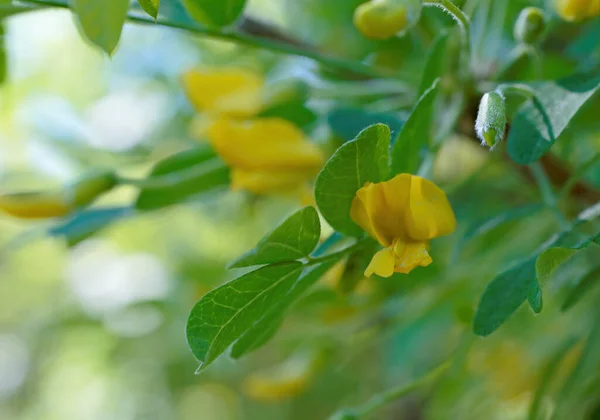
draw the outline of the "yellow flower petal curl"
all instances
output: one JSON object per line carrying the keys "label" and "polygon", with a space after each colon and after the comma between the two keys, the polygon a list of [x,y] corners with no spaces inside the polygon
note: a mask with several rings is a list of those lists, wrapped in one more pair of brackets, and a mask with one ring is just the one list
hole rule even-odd
{"label": "yellow flower petal curl", "polygon": [[245,118],[254,116],[260,111],[262,104],[262,90],[264,82],[263,78],[249,71],[237,68],[221,68],[217,69],[204,69],[187,71],[181,78],[187,95],[190,101],[199,112],[205,112],[239,118]]}
{"label": "yellow flower petal curl", "polygon": [[444,192],[429,180],[408,174],[399,174],[390,180],[382,183],[367,183],[358,190],[351,206],[350,217],[385,248],[376,253],[365,272],[365,276],[376,274],[382,277],[390,277],[394,272],[408,273],[417,266],[427,266],[433,261],[429,254],[429,240],[452,233],[456,227],[456,220],[449,202]]}
{"label": "yellow flower petal curl", "polygon": [[408,237],[416,241],[423,241],[450,234],[456,229],[456,220],[449,202],[444,192],[432,182],[426,179],[416,176],[412,176],[411,180],[410,197],[405,217],[405,224]]}
{"label": "yellow flower petal curl", "polygon": [[303,132],[288,120],[274,117],[261,118],[245,121],[238,121],[226,118],[219,118],[213,122],[207,131],[209,139],[215,150],[230,166],[248,169],[266,171],[293,171],[304,170],[316,173],[323,163],[323,154],[317,146],[309,142]]}

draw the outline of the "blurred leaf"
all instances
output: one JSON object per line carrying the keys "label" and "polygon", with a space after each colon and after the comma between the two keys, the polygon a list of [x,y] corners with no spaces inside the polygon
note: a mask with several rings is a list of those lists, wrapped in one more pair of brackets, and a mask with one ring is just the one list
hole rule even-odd
{"label": "blurred leaf", "polygon": [[392,174],[407,173],[413,174],[417,172],[423,156],[427,149],[431,141],[431,134],[433,106],[439,87],[439,79],[436,79],[431,86],[420,98],[393,144],[391,152],[391,166]]}
{"label": "blurred leaf", "polygon": [[463,237],[463,241],[467,241],[475,237],[480,236],[510,221],[516,220],[533,214],[543,208],[543,206],[539,204],[534,204],[507,210],[483,221],[481,221],[471,224],[467,229]]}
{"label": "blurred leaf", "polygon": [[554,270],[561,264],[573,256],[577,251],[577,249],[564,248],[558,247],[554,247],[546,250],[539,255],[536,262],[536,273],[538,281],[541,285],[545,284]]}
{"label": "blurred leaf", "polygon": [[49,234],[53,236],[60,236],[65,238],[69,246],[73,246],[93,235],[102,229],[114,222],[129,216],[133,213],[133,209],[129,207],[116,207],[109,208],[86,210],[78,213],[68,220],[61,224],[55,226],[49,229]]}
{"label": "blurred leaf", "polygon": [[309,108],[305,104],[297,102],[280,104],[266,109],[259,114],[260,117],[279,117],[292,122],[299,127],[306,129],[314,124],[317,120],[318,116]]}
{"label": "blurred leaf", "polygon": [[330,259],[322,263],[305,267],[302,274],[288,290],[285,294],[280,297],[277,303],[270,308],[264,315],[249,328],[245,332],[235,344],[232,349],[232,357],[237,358],[257,349],[273,337],[275,331],[269,331],[277,328],[275,325],[282,320],[285,313],[305,292],[342,258],[341,255]]}
{"label": "blurred leaf", "polygon": [[420,97],[434,84],[435,80],[444,75],[445,71],[445,63],[447,48],[448,34],[446,31],[442,31],[434,41],[428,52],[425,64],[418,93]]}
{"label": "blurred leaf", "polygon": [[352,201],[357,191],[367,182],[379,182],[384,181],[388,173],[388,159],[390,136],[390,129],[385,124],[376,124],[366,128],[353,140],[342,145],[327,162],[317,177],[315,185],[315,194],[316,202],[323,216],[336,231],[354,236],[362,235],[363,231],[350,219],[350,210]]}
{"label": "blurred leaf", "polygon": [[320,237],[320,226],[319,217],[314,207],[310,206],[298,211],[287,219],[273,231],[262,239],[254,249],[248,252],[230,264],[229,268],[237,268],[249,266],[295,260],[301,258],[307,257],[314,249],[318,242]]}
{"label": "blurred leaf", "polygon": [[250,328],[233,344],[230,356],[234,359],[238,359],[244,355],[253,351],[261,347],[273,338],[279,329],[283,321],[283,316],[266,317],[264,323],[259,321],[255,325],[260,324],[260,328],[255,330],[254,326]]}
{"label": "blurred leaf", "polygon": [[532,284],[535,280],[535,258],[530,258],[505,271],[497,277],[488,285],[483,294],[479,303],[473,322],[473,327],[475,334],[482,336],[486,336],[492,333],[506,321],[521,305],[527,298]]}
{"label": "blurred leaf", "polygon": [[589,273],[581,279],[578,283],[570,292],[567,296],[561,308],[562,311],[564,312],[568,310],[577,304],[585,295],[589,293],[592,288],[596,285],[600,284],[600,268],[597,268]]}
{"label": "blurred leaf", "polygon": [[72,9],[77,17],[81,29],[88,40],[102,49],[110,55],[116,47],[119,41],[124,23],[126,19],[129,6],[129,0],[104,0],[100,2],[96,0],[71,0]]}
{"label": "blurred leaf", "polygon": [[215,289],[203,296],[193,308],[189,317],[186,330],[188,343],[194,355],[201,363],[198,372],[203,370],[243,334],[269,310],[278,305],[279,301],[292,289],[303,269],[303,265],[298,262],[289,262],[260,268]]}
{"label": "blurred leaf", "polygon": [[164,207],[181,202],[195,195],[215,189],[229,184],[229,170],[210,148],[206,147],[185,151],[166,158],[157,164],[147,180],[161,180],[170,181],[160,185],[146,187],[141,190],[135,205],[137,209],[148,210]]}
{"label": "blurred leaf", "polygon": [[533,102],[529,101],[522,106],[512,123],[508,139],[508,151],[511,158],[516,162],[522,164],[528,164],[537,160],[549,149],[581,107],[590,99],[600,86],[600,77],[596,71],[590,74],[573,76],[559,81],[551,81],[532,84],[538,100],[545,110],[545,116],[540,112]]}
{"label": "blurred leaf", "polygon": [[397,133],[402,128],[403,122],[396,114],[380,112],[371,112],[360,108],[340,107],[332,110],[327,116],[327,120],[333,134],[339,137],[344,141],[348,141],[353,139],[366,127],[375,124],[380,123],[388,125],[392,134]]}
{"label": "blurred leaf", "polygon": [[226,26],[231,24],[241,16],[247,0],[183,0],[183,3],[190,16],[200,23],[207,26],[216,27]]}
{"label": "blurred leaf", "polygon": [[[551,386],[552,381],[557,373],[566,355],[573,347],[576,343],[576,340],[572,339],[564,343],[555,353],[551,358],[542,371],[541,377],[529,411],[528,420],[537,420],[540,416],[540,410],[542,407],[542,403]],[[548,417],[540,417],[544,419]]]}
{"label": "blurred leaf", "polygon": [[497,276],[486,288],[481,298],[473,323],[474,332],[478,335],[485,336],[490,334],[503,324],[517,309],[527,299],[535,312],[541,311],[542,303],[542,293],[540,287],[557,265],[566,260],[567,252],[553,250],[566,248],[571,251],[582,249],[598,238],[600,234],[588,235],[583,237],[573,229],[561,233],[545,243],[540,249],[530,257]]}
{"label": "blurred leaf", "polygon": [[593,386],[598,379],[598,374],[600,371],[600,322],[598,322],[600,313],[595,308],[595,316],[591,317],[595,321],[579,359],[556,399],[556,406],[552,418],[554,420],[587,418],[584,414],[589,407],[589,403],[594,403],[595,399],[589,397],[589,391],[593,389],[596,390],[598,386]]}
{"label": "blurred leaf", "polygon": [[138,0],[138,2],[144,11],[149,14],[149,15],[155,19],[157,19],[160,4],[160,0]]}

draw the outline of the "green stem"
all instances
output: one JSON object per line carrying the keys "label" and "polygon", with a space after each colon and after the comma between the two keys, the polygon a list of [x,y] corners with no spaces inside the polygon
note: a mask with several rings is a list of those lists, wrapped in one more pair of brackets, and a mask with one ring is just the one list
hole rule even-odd
{"label": "green stem", "polygon": [[[450,363],[446,362],[410,384],[398,386],[373,397],[365,403],[357,407],[350,409],[341,410],[341,413],[347,413],[356,418],[363,418],[371,414],[377,410],[391,402],[403,397],[420,388],[428,385],[438,379],[450,367]],[[335,415],[331,418],[336,418]],[[338,418],[342,416],[339,414]]]}
{"label": "green stem", "polygon": [[542,198],[546,206],[552,210],[560,224],[564,228],[568,228],[570,225],[558,207],[558,201],[551,184],[545,172],[539,162],[536,162],[530,165],[530,169],[533,176],[534,177],[542,195]]}
{"label": "green stem", "polygon": [[470,19],[465,13],[450,0],[436,0],[434,1],[424,2],[422,6],[434,7],[438,7],[444,10],[452,16],[460,28],[463,40],[463,52],[462,54],[464,66],[470,76],[471,49],[470,28]]}
{"label": "green stem", "polygon": [[[288,42],[249,35],[233,29],[215,29],[201,26],[193,23],[175,22],[161,17],[156,23],[153,18],[130,13],[127,20],[137,23],[155,25],[179,29],[211,38],[234,42],[240,44],[269,50],[274,52],[305,57],[313,60],[335,69],[352,72],[375,78],[398,78],[395,74],[377,69],[359,62],[333,57],[314,50],[292,44]],[[23,3],[64,8],[70,8],[65,0],[22,0]]]}

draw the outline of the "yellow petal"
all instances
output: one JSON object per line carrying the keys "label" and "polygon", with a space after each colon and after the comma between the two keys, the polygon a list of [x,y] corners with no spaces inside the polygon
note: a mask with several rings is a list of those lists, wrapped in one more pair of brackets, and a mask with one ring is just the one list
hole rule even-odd
{"label": "yellow petal", "polygon": [[426,267],[433,261],[428,252],[428,242],[414,242],[410,241],[406,242],[400,239],[397,239],[394,244],[393,250],[395,258],[395,272],[407,274],[418,266]]}
{"label": "yellow petal", "polygon": [[302,188],[303,184],[307,182],[309,175],[302,172],[295,172],[273,171],[275,172],[246,170],[238,168],[233,168],[231,172],[231,188],[234,190],[244,190],[252,192],[256,194],[283,193],[303,193]]}
{"label": "yellow petal", "polygon": [[65,216],[74,210],[74,206],[67,196],[60,191],[55,193],[23,193],[0,195],[0,211],[4,212],[10,215],[18,218],[29,219],[48,218]]}
{"label": "yellow petal", "polygon": [[303,132],[292,123],[283,118],[262,118],[245,121],[238,121],[227,118],[219,118],[213,121],[207,131],[208,137],[216,152],[231,166],[249,170],[270,171],[297,171],[302,170],[316,174],[323,163],[323,154],[317,146],[309,142]]}
{"label": "yellow petal", "polygon": [[570,21],[577,21],[596,16],[600,14],[600,0],[556,0],[555,4],[557,12],[563,19]]}
{"label": "yellow petal", "polygon": [[395,258],[393,250],[390,248],[385,248],[375,254],[372,259],[364,273],[365,277],[369,277],[373,274],[386,278],[391,276],[394,272],[395,264]]}
{"label": "yellow petal", "polygon": [[198,111],[222,114],[242,118],[254,116],[260,111],[262,90],[264,80],[259,76],[249,71],[237,68],[221,68],[219,69],[210,69],[194,70],[184,73],[182,80],[186,93],[190,101]]}
{"label": "yellow petal", "polygon": [[360,226],[372,237],[376,239],[383,246],[390,246],[394,237],[405,236],[405,230],[403,216],[408,203],[411,181],[411,174],[401,174],[388,181],[376,184],[368,183],[358,190],[352,204],[350,214],[352,220]]}
{"label": "yellow petal", "polygon": [[413,175],[411,183],[409,205],[405,216],[406,230],[408,237],[414,241],[426,241],[433,238],[450,234],[456,229],[456,220],[449,202],[444,192],[429,180]]}

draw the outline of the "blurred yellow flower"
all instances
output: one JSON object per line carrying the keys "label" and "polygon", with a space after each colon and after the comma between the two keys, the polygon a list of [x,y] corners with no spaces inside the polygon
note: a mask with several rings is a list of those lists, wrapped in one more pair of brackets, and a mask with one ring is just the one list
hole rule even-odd
{"label": "blurred yellow flower", "polygon": [[270,368],[265,369],[254,373],[248,376],[243,383],[243,388],[246,395],[258,401],[270,403],[274,403],[291,398],[300,394],[307,389],[314,375],[315,371],[320,364],[321,358],[317,352],[311,351],[303,351],[293,356],[282,363]]}
{"label": "blurred yellow flower", "polygon": [[600,15],[600,0],[555,0],[556,11],[564,20],[571,21],[578,21],[594,17]]}
{"label": "blurred yellow flower", "polygon": [[260,111],[262,104],[261,96],[264,81],[262,77],[249,71],[237,68],[221,68],[217,69],[202,69],[192,70],[184,73],[182,80],[187,96],[197,111],[240,118],[252,117]]}
{"label": "blurred yellow flower", "polygon": [[243,189],[257,194],[280,193],[298,193],[302,200],[307,201],[304,187],[308,180],[316,175],[324,162],[323,153],[317,146],[310,142],[302,131],[290,121],[279,117],[251,118],[259,113],[263,105],[262,93],[264,82],[261,77],[241,69],[225,68],[226,69],[192,70],[183,75],[183,81],[188,97],[197,110],[208,114],[209,118],[194,124],[193,130],[197,136],[206,136],[216,151],[231,168],[231,187],[235,190]]}
{"label": "blurred yellow flower", "polygon": [[405,30],[416,23],[420,17],[422,6],[422,0],[372,0],[361,4],[355,9],[353,20],[354,25],[365,37],[376,40],[383,40],[388,39]]}
{"label": "blurred yellow flower", "polygon": [[0,195],[0,210],[12,216],[25,219],[48,218],[65,216],[73,210],[69,197],[62,192],[55,193],[26,193],[6,194]]}
{"label": "blurred yellow flower", "polygon": [[375,254],[365,272],[367,278],[374,273],[383,277],[390,277],[394,272],[408,273],[417,266],[426,266],[433,262],[428,252],[430,239],[450,234],[455,230],[456,220],[449,202],[444,192],[429,180],[408,174],[400,174],[388,181],[374,184],[368,183],[358,190],[352,203],[350,217],[385,248]]}

